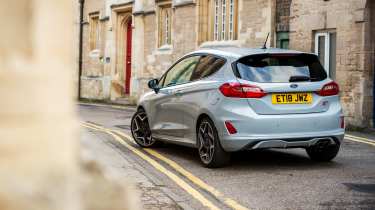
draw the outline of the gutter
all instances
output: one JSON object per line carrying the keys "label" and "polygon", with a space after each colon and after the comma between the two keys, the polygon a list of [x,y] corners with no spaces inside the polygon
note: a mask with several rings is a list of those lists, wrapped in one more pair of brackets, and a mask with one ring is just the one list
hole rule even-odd
{"label": "gutter", "polygon": [[81,98],[81,81],[83,62],[83,26],[84,22],[83,20],[84,6],[85,0],[79,0],[79,7],[80,11],[79,22],[79,51],[78,76],[78,100],[82,99]]}

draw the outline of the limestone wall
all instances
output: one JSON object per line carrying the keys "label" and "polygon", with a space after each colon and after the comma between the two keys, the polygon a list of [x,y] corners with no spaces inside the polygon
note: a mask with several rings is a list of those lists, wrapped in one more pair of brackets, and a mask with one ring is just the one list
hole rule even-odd
{"label": "limestone wall", "polygon": [[[239,14],[238,29],[238,40],[233,41],[215,42],[206,42],[198,47],[198,9],[194,1],[190,0],[172,0],[173,10],[172,37],[172,45],[160,47],[158,45],[158,34],[156,8],[155,1],[137,0],[131,3],[133,15],[133,47],[131,87],[130,99],[135,102],[140,95],[147,91],[147,81],[151,78],[160,77],[162,73],[166,71],[171,64],[183,55],[201,47],[209,47],[225,45],[256,47],[260,47],[264,42],[268,32],[272,33],[270,40],[273,39],[273,16],[274,4],[272,0],[253,0],[251,1],[239,0],[238,10]],[[115,6],[128,4],[132,1],[126,0],[90,0],[85,3],[85,17],[87,22],[89,13],[100,11],[100,17],[106,19],[101,22],[102,33],[101,36],[101,46],[99,51],[92,52],[89,48],[89,24],[84,24],[84,63],[82,81],[82,98],[102,99],[105,100],[109,99],[114,100],[119,97],[123,97],[122,91],[124,83],[123,74],[124,69],[118,65],[118,42],[116,36],[118,28],[116,28],[116,17],[117,13],[113,11]],[[267,44],[272,45],[272,41]]]}
{"label": "limestone wall", "polygon": [[[151,78],[159,78],[168,68],[174,62],[182,56],[201,47],[232,46],[255,47],[261,47],[266,39],[268,32],[272,33],[270,40],[273,40],[273,21],[274,3],[270,0],[255,0],[251,1],[239,0],[238,11],[239,18],[238,25],[238,40],[230,41],[207,41],[198,46],[198,9],[196,4],[191,4],[192,1],[173,1],[173,7],[172,46],[157,47],[157,18],[155,13],[148,14],[142,17],[144,26],[144,67],[134,71],[142,72],[133,84],[137,91],[132,95],[137,98],[146,91],[149,91],[147,87],[147,81]],[[272,45],[273,41],[269,41],[268,46]],[[136,29],[140,26],[135,25]]]}
{"label": "limestone wall", "polygon": [[270,33],[270,40],[267,46],[273,46],[273,42],[274,22],[275,2],[270,0],[255,0],[249,1],[243,0],[239,2],[239,19],[238,26],[239,34],[238,38],[240,42],[240,46],[247,47],[257,48],[262,47],[266,39],[268,33]]}
{"label": "limestone wall", "polygon": [[[105,53],[106,33],[106,22],[102,20],[105,16],[105,2],[102,0],[85,0],[84,8],[84,12],[83,39],[83,67],[81,79],[81,97],[91,99],[104,99],[109,98],[109,94],[110,74],[104,71],[105,59],[104,58]],[[90,50],[90,34],[89,15],[96,12],[100,13],[99,14],[99,19],[101,19],[99,24],[100,32],[100,41],[98,44],[98,49],[94,50]]]}
{"label": "limestone wall", "polygon": [[322,1],[318,2],[314,0],[292,0],[290,26],[290,48],[303,51],[314,52],[314,32],[318,30],[335,30],[337,34],[337,45],[336,80],[339,84],[341,89],[341,98],[347,122],[351,125],[362,127],[368,126],[371,120],[372,112],[366,101],[372,103],[372,92],[368,82],[372,83],[369,71],[369,65],[366,65],[365,60],[369,56],[365,49],[366,43],[370,43],[369,37],[366,34],[365,27],[367,23],[367,19],[365,13],[365,5],[364,1],[354,0],[340,1],[342,0]]}
{"label": "limestone wall", "polygon": [[[229,41],[208,41],[198,44],[198,35],[199,15],[196,1],[188,0],[171,0],[173,9],[172,44],[168,46],[158,47],[157,1],[137,0],[133,2],[128,0],[90,0],[86,2],[85,18],[90,12],[99,11],[103,19],[101,23],[103,32],[100,52],[88,52],[88,24],[85,25],[84,42],[85,52],[84,57],[83,96],[89,98],[114,100],[119,97],[123,97],[124,79],[124,69],[119,64],[120,60],[118,38],[117,17],[118,13],[114,9],[119,5],[130,5],[133,18],[132,76],[129,99],[134,102],[147,90],[147,83],[148,79],[159,77],[166,71],[169,66],[184,54],[199,48],[222,46],[262,47],[268,33],[271,33],[267,46],[276,46],[276,40],[275,31],[290,31],[289,37],[290,39],[289,48],[309,52],[314,52],[314,32],[324,30],[328,31],[333,30],[337,33],[337,46],[336,79],[342,90],[341,97],[349,124],[362,127],[369,126],[372,120],[373,100],[373,50],[367,48],[373,39],[371,33],[374,21],[370,22],[373,8],[371,1],[361,0],[332,0],[328,1],[304,0],[238,0],[238,19],[237,40]],[[285,16],[289,11],[283,13],[282,9],[288,9],[290,2],[290,17]],[[285,7],[276,7],[276,3]]]}

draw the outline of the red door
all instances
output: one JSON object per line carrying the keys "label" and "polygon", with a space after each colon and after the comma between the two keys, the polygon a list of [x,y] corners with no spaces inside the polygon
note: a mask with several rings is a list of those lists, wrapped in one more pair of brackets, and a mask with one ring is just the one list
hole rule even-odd
{"label": "red door", "polygon": [[127,24],[126,43],[126,54],[125,63],[126,61],[125,70],[125,94],[129,94],[130,92],[130,88],[131,70],[131,66],[132,40],[132,23],[131,19],[130,19]]}

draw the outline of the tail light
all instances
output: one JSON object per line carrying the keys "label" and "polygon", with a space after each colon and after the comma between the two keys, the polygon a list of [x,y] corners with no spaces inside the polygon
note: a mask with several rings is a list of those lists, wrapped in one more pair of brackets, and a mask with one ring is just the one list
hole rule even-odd
{"label": "tail light", "polygon": [[237,133],[237,131],[233,124],[229,121],[225,121],[225,125],[229,133],[229,134],[233,134]]}
{"label": "tail light", "polygon": [[226,83],[220,86],[219,90],[220,90],[223,95],[227,97],[240,98],[261,98],[267,95],[267,93],[263,91],[260,87],[254,85],[242,84],[235,82],[231,83]]}
{"label": "tail light", "polygon": [[338,95],[339,93],[339,88],[338,84],[334,82],[330,82],[330,83],[325,84],[321,90],[317,92],[319,94],[317,95],[324,96],[329,96]]}

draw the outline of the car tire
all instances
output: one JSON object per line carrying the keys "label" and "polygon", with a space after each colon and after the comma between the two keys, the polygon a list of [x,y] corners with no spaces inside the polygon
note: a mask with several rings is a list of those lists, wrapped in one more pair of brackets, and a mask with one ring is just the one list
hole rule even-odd
{"label": "car tire", "polygon": [[138,110],[133,116],[131,120],[131,131],[133,138],[138,145],[144,148],[148,148],[155,147],[161,144],[161,142],[153,138],[151,133],[146,112],[142,109],[138,109]]}
{"label": "car tire", "polygon": [[222,167],[226,165],[230,162],[230,153],[226,152],[221,146],[217,130],[212,120],[208,118],[203,118],[199,123],[197,130],[197,138],[198,154],[203,165],[208,168],[217,168]]}
{"label": "car tire", "polygon": [[318,143],[317,144],[310,147],[306,148],[306,151],[310,158],[311,159],[315,161],[323,162],[327,162],[330,161],[336,157],[338,153],[340,148],[340,144],[338,143],[333,144],[321,143],[323,144]]}

